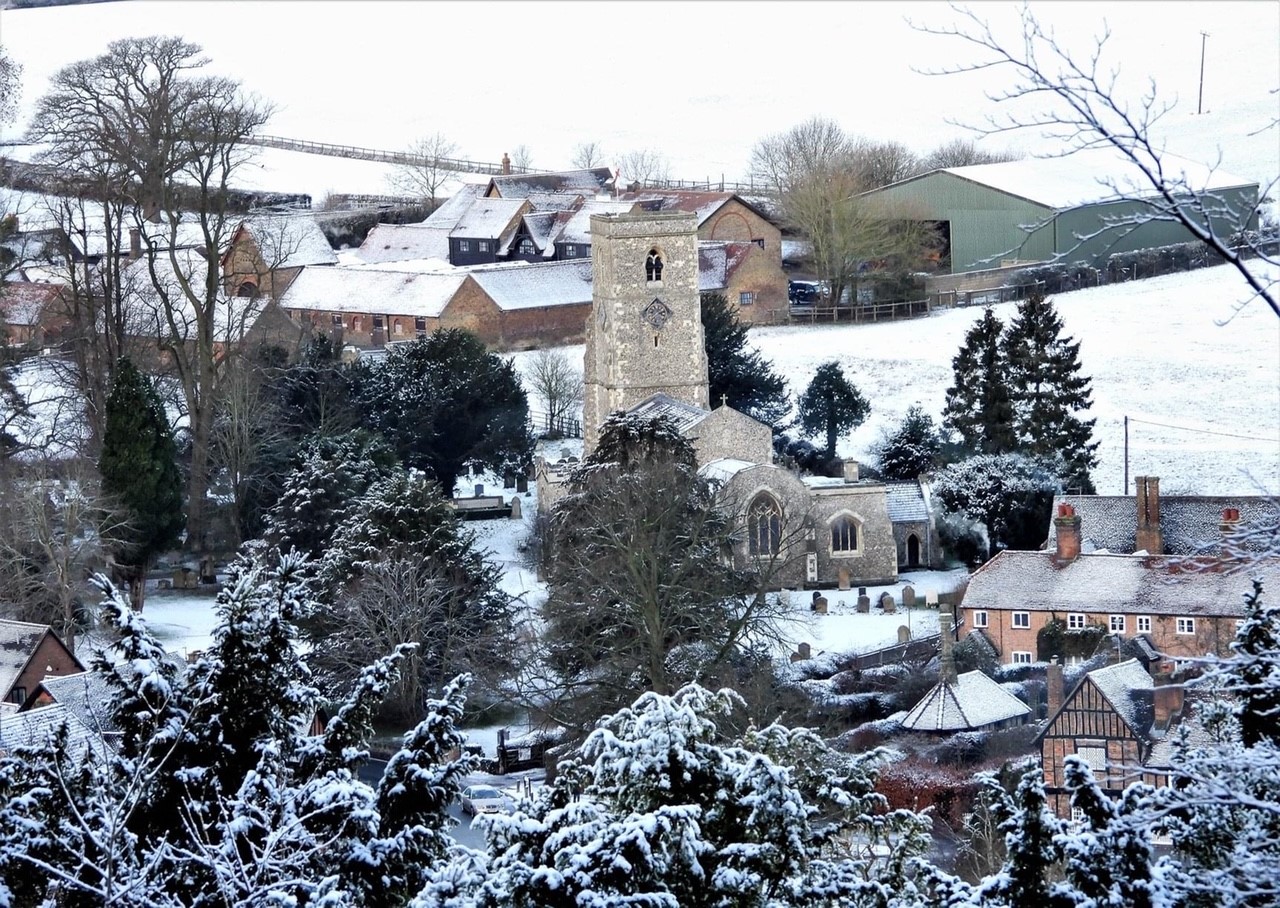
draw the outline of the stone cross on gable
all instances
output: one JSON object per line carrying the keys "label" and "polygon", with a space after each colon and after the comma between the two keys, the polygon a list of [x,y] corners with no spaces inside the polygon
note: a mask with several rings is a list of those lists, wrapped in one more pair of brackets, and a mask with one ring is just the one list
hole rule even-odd
{"label": "stone cross on gable", "polygon": [[727,405],[727,394],[722,393],[722,407]]}

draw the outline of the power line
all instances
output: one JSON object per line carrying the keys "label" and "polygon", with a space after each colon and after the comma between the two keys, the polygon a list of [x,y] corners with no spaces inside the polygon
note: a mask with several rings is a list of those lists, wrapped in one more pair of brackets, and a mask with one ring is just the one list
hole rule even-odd
{"label": "power line", "polygon": [[1280,445],[1280,437],[1266,438],[1233,433],[1228,433],[1210,430],[1199,429],[1144,420],[1133,417],[1128,417],[1129,421],[1154,426],[1177,430],[1224,437],[1265,442],[1274,442]]}

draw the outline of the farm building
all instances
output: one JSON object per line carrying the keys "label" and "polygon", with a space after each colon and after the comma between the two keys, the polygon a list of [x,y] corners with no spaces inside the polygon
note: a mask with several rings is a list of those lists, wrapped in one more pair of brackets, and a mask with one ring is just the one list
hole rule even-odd
{"label": "farm building", "polygon": [[[955,274],[992,269],[1003,265],[1059,261],[1099,267],[1110,254],[1189,242],[1194,238],[1183,225],[1158,217],[1160,200],[1134,167],[1110,149],[1095,149],[1064,156],[940,169],[874,190],[863,195],[896,209],[912,211],[912,219],[932,221],[943,242],[943,268]],[[1162,160],[1167,174],[1177,179],[1204,199],[1215,233],[1226,237],[1244,228],[1257,229],[1258,183],[1167,154]]]}

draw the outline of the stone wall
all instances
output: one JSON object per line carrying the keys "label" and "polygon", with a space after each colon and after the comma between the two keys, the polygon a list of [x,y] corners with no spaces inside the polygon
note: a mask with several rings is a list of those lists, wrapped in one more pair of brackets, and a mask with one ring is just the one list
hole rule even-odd
{"label": "stone wall", "polygon": [[[748,324],[775,324],[786,322],[789,316],[788,277],[782,269],[779,257],[757,247],[753,247],[744,260],[740,262],[729,277],[728,286],[724,291],[729,304],[736,310],[739,320]],[[754,302],[748,306],[741,306],[741,295],[744,291],[754,293]]]}
{"label": "stone wall", "polygon": [[699,464],[704,465],[718,459],[729,458],[744,460],[752,463],[767,464],[772,461],[772,431],[770,427],[730,407],[713,402],[717,406],[709,415],[692,427],[687,434],[695,450]]}

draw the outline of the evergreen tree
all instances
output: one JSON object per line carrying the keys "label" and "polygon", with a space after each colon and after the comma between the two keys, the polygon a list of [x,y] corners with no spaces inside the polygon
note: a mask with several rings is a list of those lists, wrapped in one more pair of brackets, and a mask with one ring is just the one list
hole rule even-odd
{"label": "evergreen tree", "polygon": [[1154,854],[1147,817],[1141,812],[1151,793],[1150,786],[1139,784],[1128,787],[1119,802],[1114,802],[1099,788],[1092,769],[1080,758],[1071,755],[1064,763],[1064,785],[1070,791],[1072,808],[1083,816],[1084,827],[1063,839],[1066,881],[1063,890],[1073,890],[1078,903],[1097,908],[1153,908],[1156,884],[1152,878]]}
{"label": "evergreen tree", "polygon": [[137,370],[127,358],[120,359],[106,406],[106,424],[99,463],[103,492],[117,501],[128,523],[122,532],[117,560],[122,566],[136,608],[142,608],[145,574],[157,555],[177,544],[184,522],[182,511],[182,478],[177,465],[173,434],[161,402],[149,378]]}
{"label": "evergreen tree", "polygon": [[972,453],[999,454],[1017,450],[1017,438],[1006,356],[1001,340],[1004,326],[989,307],[982,317],[966,334],[963,345],[953,360],[954,385],[947,390],[943,419],[943,426],[957,433],[962,444]]}
{"label": "evergreen tree", "polygon": [[943,446],[943,440],[932,418],[918,405],[913,405],[908,410],[900,425],[895,429],[886,433],[873,450],[877,469],[885,480],[914,480],[938,466]]}
{"label": "evergreen tree", "polygon": [[833,361],[820,366],[798,402],[799,423],[807,435],[825,437],[825,454],[828,459],[834,458],[838,437],[862,424],[870,412],[870,405],[853,384],[847,379],[838,363]]}
{"label": "evergreen tree", "polygon": [[[1029,905],[1044,908],[1075,908],[1075,899],[1052,882],[1055,869],[1063,860],[1061,838],[1065,824],[1053,814],[1046,802],[1041,771],[1038,767],[1025,772],[1012,796],[1005,794],[995,802],[1001,818],[1000,830],[1004,832],[1007,852],[1004,864],[999,872],[985,879],[977,888],[976,902],[986,908],[1024,908]],[[984,784],[999,786],[998,782],[989,778]]]}
{"label": "evergreen tree", "polygon": [[1097,464],[1096,451],[1099,443],[1090,441],[1095,420],[1081,418],[1078,414],[1090,408],[1091,378],[1080,374],[1079,343],[1062,336],[1063,324],[1053,305],[1038,287],[1018,305],[1017,314],[1004,334],[1002,342],[1006,367],[1005,383],[1012,391],[1014,430],[1019,450],[1043,459],[1060,458],[1064,465],[1061,477],[1066,488],[1089,494],[1094,492],[1089,470]]}
{"label": "evergreen tree", "polygon": [[932,489],[947,511],[982,524],[986,529],[990,557],[1003,548],[1036,550],[1044,543],[1054,497],[1060,491],[1060,484],[1053,472],[1037,461],[1020,454],[975,456],[936,472]]}
{"label": "evergreen tree", "polygon": [[703,293],[701,297],[701,315],[708,366],[709,395],[712,406],[718,406],[723,401],[733,408],[771,426],[779,424],[791,409],[785,379],[774,371],[771,363],[748,345],[748,328],[738,320],[736,312],[722,293]]}
{"label": "evergreen tree", "polygon": [[1228,677],[1223,679],[1225,688],[1241,695],[1235,710],[1240,726],[1241,739],[1246,747],[1252,747],[1264,741],[1280,747],[1280,607],[1262,602],[1263,585],[1260,580],[1255,579],[1250,593],[1245,596],[1245,618],[1231,646],[1235,656],[1232,661],[1233,669]]}
{"label": "evergreen tree", "polygon": [[475,335],[460,329],[445,329],[395,348],[380,365],[355,364],[352,373],[352,399],[371,425],[389,441],[406,467],[426,471],[439,484],[446,497],[452,497],[457,480],[467,468],[480,467],[497,472],[526,470],[532,463],[533,440],[529,430],[527,396],[512,362],[489,352]]}

